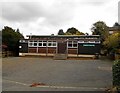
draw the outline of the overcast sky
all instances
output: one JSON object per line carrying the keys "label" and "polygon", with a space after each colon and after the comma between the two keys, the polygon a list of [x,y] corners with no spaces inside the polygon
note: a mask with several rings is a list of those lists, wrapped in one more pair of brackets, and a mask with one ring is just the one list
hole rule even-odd
{"label": "overcast sky", "polygon": [[19,0],[3,0],[1,1],[0,2],[0,20],[2,20],[2,22],[0,25],[0,29],[2,29],[4,25],[5,26],[9,26],[15,29],[19,28],[21,33],[23,33],[24,36],[29,34],[32,33],[32,35],[48,35],[55,34],[55,35],[58,33],[59,29],[63,29],[63,30],[65,33],[67,29],[73,27],[77,28],[78,30],[82,32],[91,34],[91,30],[90,29],[92,26],[92,24],[98,21],[103,21],[109,26],[114,26],[112,25],[116,22],[118,22],[118,1],[120,0],[23,0],[25,1]]}

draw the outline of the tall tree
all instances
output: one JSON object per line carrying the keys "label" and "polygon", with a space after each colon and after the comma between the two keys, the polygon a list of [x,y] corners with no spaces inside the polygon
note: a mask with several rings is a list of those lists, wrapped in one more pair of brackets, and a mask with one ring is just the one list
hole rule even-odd
{"label": "tall tree", "polygon": [[16,31],[10,27],[6,26],[2,29],[2,43],[8,46],[9,51],[13,51],[15,54],[18,50],[18,44],[19,46],[18,42],[20,38],[24,38],[24,36],[20,33],[18,29],[16,30],[18,31]]}
{"label": "tall tree", "polygon": [[77,30],[76,28],[72,27],[73,28],[68,28],[68,29],[65,34],[68,35],[86,35],[84,33]]}
{"label": "tall tree", "polygon": [[101,38],[102,43],[105,39],[106,38],[107,38],[109,34],[108,27],[105,22],[101,21],[97,21],[99,22],[94,23],[91,29],[92,30],[92,34],[95,35],[100,35],[101,37]]}
{"label": "tall tree", "polygon": [[24,37],[20,32],[18,28],[17,27],[16,34],[17,38],[24,38]]}
{"label": "tall tree", "polygon": [[63,29],[60,29],[58,33],[58,35],[64,35],[64,33]]}

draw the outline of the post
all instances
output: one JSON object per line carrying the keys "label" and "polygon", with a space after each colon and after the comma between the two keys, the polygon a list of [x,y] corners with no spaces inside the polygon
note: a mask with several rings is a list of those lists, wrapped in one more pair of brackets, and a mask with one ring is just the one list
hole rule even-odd
{"label": "post", "polygon": [[46,57],[48,54],[48,39],[46,42]]}
{"label": "post", "polygon": [[38,40],[37,43],[37,48],[36,52],[38,53]]}
{"label": "post", "polygon": [[78,45],[78,39],[77,42],[77,58],[78,56],[78,47],[79,43]]}

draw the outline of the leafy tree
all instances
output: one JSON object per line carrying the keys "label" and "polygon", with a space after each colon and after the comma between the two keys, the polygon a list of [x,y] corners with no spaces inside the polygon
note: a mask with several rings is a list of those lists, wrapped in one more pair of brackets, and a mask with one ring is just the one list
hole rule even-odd
{"label": "leafy tree", "polygon": [[85,33],[85,35],[89,35],[89,33]]}
{"label": "leafy tree", "polygon": [[76,28],[72,27],[73,28],[69,28],[66,32],[65,35],[84,35],[84,33],[77,30]]}
{"label": "leafy tree", "polygon": [[63,29],[60,29],[58,33],[58,35],[64,35],[64,33]]}
{"label": "leafy tree", "polygon": [[105,23],[106,22],[101,21],[97,21],[99,22],[94,23],[92,28],[91,28],[93,36],[94,35],[100,35],[101,37],[101,38],[102,43],[105,39],[106,38],[107,38],[109,34],[108,27]]}
{"label": "leafy tree", "polygon": [[103,43],[104,46],[110,51],[116,52],[115,51],[119,48],[119,44],[120,40],[119,42],[120,33],[115,33],[113,34],[109,36],[108,35],[108,39],[107,37],[106,39]]}
{"label": "leafy tree", "polygon": [[115,27],[116,26],[120,26],[118,22],[114,22],[116,23],[112,26]]}
{"label": "leafy tree", "polygon": [[78,30],[76,28],[72,27],[73,28],[69,28],[66,33],[71,33],[72,35],[76,34],[76,33]]}
{"label": "leafy tree", "polygon": [[54,34],[51,34],[51,36],[54,36]]}
{"label": "leafy tree", "polygon": [[78,31],[77,30],[76,35],[85,35],[83,32]]}
{"label": "leafy tree", "polygon": [[20,38],[24,38],[24,37],[19,31],[19,29],[16,30],[18,31],[16,31],[10,27],[6,26],[2,29],[2,44],[4,44],[8,46],[8,50],[11,51],[15,52],[14,53],[18,52],[18,48],[19,42],[18,42]]}

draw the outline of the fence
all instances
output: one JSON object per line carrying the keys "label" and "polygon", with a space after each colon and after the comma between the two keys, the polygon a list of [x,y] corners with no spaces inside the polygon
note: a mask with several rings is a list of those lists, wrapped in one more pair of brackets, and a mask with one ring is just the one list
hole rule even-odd
{"label": "fence", "polygon": [[6,57],[13,56],[13,52],[9,51],[3,51],[2,53],[2,57]]}

